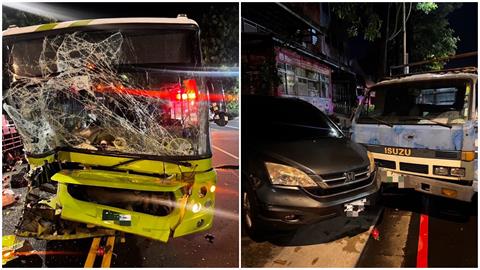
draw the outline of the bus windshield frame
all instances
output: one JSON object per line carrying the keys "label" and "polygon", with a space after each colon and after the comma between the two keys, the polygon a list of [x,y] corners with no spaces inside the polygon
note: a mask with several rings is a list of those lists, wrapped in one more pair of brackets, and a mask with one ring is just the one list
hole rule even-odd
{"label": "bus windshield frame", "polygon": [[[150,159],[162,159],[166,157],[177,160],[193,160],[211,157],[208,124],[208,102],[203,78],[198,76],[195,71],[201,69],[202,63],[201,58],[199,28],[193,24],[130,24],[126,23],[76,27],[14,35],[3,36],[4,110],[13,120],[24,140],[27,154],[31,156],[41,156],[59,150],[66,150],[74,152],[86,152],[104,155],[121,156]],[[9,53],[16,43],[36,39],[44,39],[42,51],[51,38],[69,36],[76,34],[85,35],[92,33],[120,33],[133,33],[143,31],[185,32],[191,35],[192,44],[187,44],[191,49],[191,61],[171,63],[123,63],[118,61],[106,67],[102,59],[95,58],[83,67],[73,66],[76,72],[65,72],[65,67],[57,70],[44,67],[41,76],[19,76],[12,71]],[[54,108],[52,104],[27,113],[25,107],[40,96],[46,100],[46,95],[51,100],[65,100],[70,102],[65,110],[58,109],[60,105],[56,104],[56,112],[70,114],[68,118],[78,118],[79,111],[88,116],[88,124],[82,124],[82,128],[96,127],[100,129],[104,128],[106,115],[114,115],[114,125],[121,126],[127,122],[132,125],[127,125],[125,129],[135,130],[132,132],[119,132],[123,135],[122,140],[116,144],[112,141],[96,138],[95,147],[77,147],[63,137],[43,139],[47,146],[42,148],[35,147],[36,142],[43,140],[32,134],[32,123],[37,124],[46,118],[41,115],[41,110]],[[145,144],[138,148],[118,148],[118,143],[123,147],[133,135],[142,136],[144,141],[157,137],[160,133],[176,140],[169,149],[187,147],[187,150],[181,152],[161,150],[163,141],[151,140],[152,144]],[[29,101],[22,103],[14,93],[20,89],[26,93],[26,85],[30,85],[32,96]],[[128,118],[123,110],[129,103],[136,115]],[[49,132],[58,132],[58,123],[49,123]],[[74,110],[71,101],[79,102],[84,106],[81,110]],[[159,109],[150,109],[161,103],[166,108],[159,114]],[[160,124],[147,124],[158,121],[162,115],[168,115]],[[59,143],[51,143],[51,140],[66,140]],[[61,91],[50,91],[52,85]],[[164,122],[170,126],[163,129]],[[81,55],[73,58],[82,59]],[[106,140],[109,147],[104,147]],[[105,72],[101,77],[96,75]],[[150,45],[154,50],[156,45]],[[107,105],[106,100],[112,101]]]}

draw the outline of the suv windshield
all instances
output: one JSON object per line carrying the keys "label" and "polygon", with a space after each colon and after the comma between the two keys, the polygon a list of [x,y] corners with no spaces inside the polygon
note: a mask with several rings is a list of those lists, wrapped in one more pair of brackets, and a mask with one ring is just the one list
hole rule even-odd
{"label": "suv windshield", "polygon": [[464,123],[468,115],[468,95],[466,95],[467,81],[446,81],[434,81],[398,84],[379,86],[372,88],[361,110],[357,123],[390,124],[419,124],[438,125],[459,124]]}
{"label": "suv windshield", "polygon": [[121,30],[118,26],[116,30],[90,30],[60,33],[53,35],[34,33],[17,37],[4,37],[4,51],[7,60],[4,64],[4,76],[8,76],[8,90],[5,96],[4,109],[14,121],[23,138],[26,151],[31,154],[41,154],[62,147],[115,153],[119,152],[146,155],[188,157],[202,156],[210,153],[208,142],[208,106],[202,81],[193,71],[185,71],[199,63],[198,31],[181,29],[146,29],[142,28]]}
{"label": "suv windshield", "polygon": [[317,108],[311,104],[300,99],[288,98],[262,97],[251,96],[246,98],[246,117],[247,135],[250,139],[259,140],[281,141],[294,140],[304,140],[322,138],[340,138],[344,136],[339,129]]}

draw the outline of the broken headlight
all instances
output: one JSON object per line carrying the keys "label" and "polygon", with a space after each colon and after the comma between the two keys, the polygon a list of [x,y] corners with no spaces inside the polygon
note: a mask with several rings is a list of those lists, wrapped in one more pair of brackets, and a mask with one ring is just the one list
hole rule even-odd
{"label": "broken headlight", "polygon": [[318,186],[307,174],[300,170],[293,167],[274,163],[266,162],[265,164],[270,177],[271,183],[277,185],[296,186],[309,187],[313,187]]}

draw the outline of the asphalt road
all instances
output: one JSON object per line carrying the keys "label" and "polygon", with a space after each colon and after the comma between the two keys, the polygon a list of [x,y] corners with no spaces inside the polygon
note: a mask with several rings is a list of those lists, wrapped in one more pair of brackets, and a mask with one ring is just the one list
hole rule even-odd
{"label": "asphalt road", "polygon": [[477,200],[471,204],[423,194],[408,190],[388,190],[382,197],[377,206],[358,218],[339,218],[304,227],[288,234],[272,233],[265,235],[265,240],[258,242],[252,240],[242,230],[242,267],[422,267],[478,267],[478,235]]}
{"label": "asphalt road", "polygon": [[380,238],[376,240],[370,237],[357,266],[364,267],[478,267],[478,212],[476,199],[472,204],[423,194],[411,191],[392,191],[383,197],[382,204],[384,211],[376,226],[378,230]]}
{"label": "asphalt road", "polygon": [[380,208],[376,207],[372,207],[355,218],[343,217],[339,217],[302,227],[294,231],[285,233],[271,232],[264,235],[262,240],[253,241],[242,229],[242,246],[241,251],[242,255],[241,260],[242,267],[334,267],[339,268],[355,266],[367,241],[378,216]]}
{"label": "asphalt road", "polygon": [[[211,126],[211,143],[213,155],[213,166],[225,166],[230,168],[217,170],[218,176],[215,215],[213,227],[208,231],[169,240],[167,244],[133,235],[126,235],[124,244],[116,241],[111,266],[115,267],[239,267],[239,246],[238,231],[239,227],[238,170],[238,153],[239,137],[238,120],[233,120],[225,127]],[[44,255],[23,257],[5,266],[10,267],[83,267],[91,243],[91,239],[71,241],[42,241],[30,239],[33,248],[38,250],[59,251],[71,251],[78,252],[76,256],[56,255]],[[11,234],[19,216],[22,202],[18,202],[16,206],[3,211],[3,234]],[[211,242],[204,238],[207,234],[214,237]],[[9,222],[5,222],[6,218]]]}
{"label": "asphalt road", "polygon": [[[238,170],[230,169],[218,169],[215,217],[213,226],[209,231],[169,240],[167,244],[150,240],[134,235],[128,235],[126,243],[117,247],[117,258],[112,259],[112,267],[238,267],[238,258],[239,252],[238,237],[239,219],[238,186],[239,182]],[[233,120],[224,128],[211,123],[211,144],[213,155],[213,166],[238,165],[238,149],[239,139],[238,120]],[[208,234],[215,236],[212,244],[205,237]],[[136,255],[131,257],[132,252]]]}

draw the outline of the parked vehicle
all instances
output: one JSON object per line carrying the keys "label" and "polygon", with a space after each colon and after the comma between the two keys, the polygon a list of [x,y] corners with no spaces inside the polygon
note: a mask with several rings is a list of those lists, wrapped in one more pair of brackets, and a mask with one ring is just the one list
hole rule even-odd
{"label": "parked vehicle", "polygon": [[213,122],[219,126],[225,126],[228,124],[229,118],[228,112],[225,99],[225,94],[221,80],[209,80],[207,83],[209,91],[208,92],[208,99],[210,103],[209,110],[209,120]]}
{"label": "parked vehicle", "polygon": [[369,202],[373,203],[379,184],[376,180],[376,171],[364,147],[348,139],[334,123],[320,110],[308,102],[295,98],[256,96],[242,96],[242,103],[242,177],[242,214],[246,229],[253,236],[266,229],[288,230],[297,228],[302,225],[309,224],[341,215],[357,216]]}
{"label": "parked vehicle", "polygon": [[477,158],[478,152],[477,133],[478,120],[477,107],[478,102],[476,69],[459,69],[450,71],[430,72],[422,74],[406,75],[382,81],[371,87],[362,106],[357,112],[352,126],[353,140],[366,146],[373,157],[378,169],[379,179],[384,183],[392,183],[400,188],[408,188],[425,193],[470,202],[477,192]]}
{"label": "parked vehicle", "polygon": [[117,230],[165,242],[171,237],[178,237],[206,230],[212,226],[215,201],[216,172],[212,169],[208,122],[208,102],[203,81],[192,72],[202,64],[198,23],[181,14],[177,18],[123,18],[84,20],[25,27],[12,27],[3,32],[4,79],[9,87],[4,92],[4,108],[13,121],[22,139],[31,170],[29,177],[31,182],[23,214],[16,231],[19,236],[51,240],[65,240],[115,234]]}

